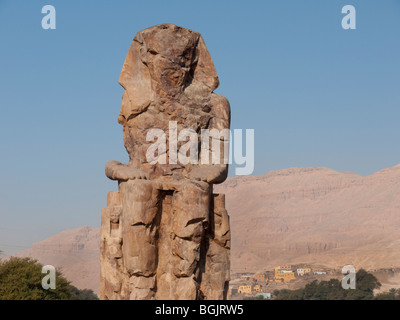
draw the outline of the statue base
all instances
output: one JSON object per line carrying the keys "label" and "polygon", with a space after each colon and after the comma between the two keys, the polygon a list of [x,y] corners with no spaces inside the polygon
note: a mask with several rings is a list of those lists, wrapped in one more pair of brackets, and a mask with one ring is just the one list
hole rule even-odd
{"label": "statue base", "polygon": [[100,300],[146,300],[150,299],[163,300],[223,300],[227,298],[230,273],[230,238],[229,217],[225,208],[225,195],[212,193],[212,185],[204,182],[188,180],[129,180],[119,182],[119,191],[108,192],[107,207],[102,212],[100,255]]}

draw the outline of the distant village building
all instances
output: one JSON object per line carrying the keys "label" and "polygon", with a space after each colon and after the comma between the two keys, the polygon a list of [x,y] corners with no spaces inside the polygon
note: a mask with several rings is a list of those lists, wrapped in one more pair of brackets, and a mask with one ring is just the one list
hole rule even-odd
{"label": "distant village building", "polygon": [[298,276],[303,276],[307,274],[310,274],[311,272],[311,268],[298,268],[296,271],[296,272]]}
{"label": "distant village building", "polygon": [[262,286],[257,284],[258,285],[254,285],[252,289],[253,292],[258,292],[258,293],[263,291],[262,288]]}
{"label": "distant village building", "polygon": [[304,276],[305,272],[304,273],[304,268],[298,268],[296,271],[298,276]]}
{"label": "distant village building", "polygon": [[274,277],[274,271],[267,271],[266,274],[266,282],[273,281]]}
{"label": "distant village building", "polygon": [[328,273],[324,271],[314,271],[314,275],[324,275]]}
{"label": "distant village building", "polygon": [[292,271],[292,266],[290,265],[284,265],[282,266],[278,266],[278,268],[282,271]]}
{"label": "distant village building", "polygon": [[261,292],[259,294],[258,292],[256,296],[262,296],[264,300],[265,299],[271,299],[271,293]]}
{"label": "distant village building", "polygon": [[242,285],[238,287],[238,293],[241,294],[251,294],[252,292],[252,286],[250,285]]}
{"label": "distant village building", "polygon": [[253,276],[253,278],[255,281],[263,283],[267,281],[265,274],[257,274]]}
{"label": "distant village building", "polygon": [[[262,284],[243,284],[238,287],[237,292],[239,294],[249,294],[260,293],[264,292]],[[233,294],[233,290],[232,288],[232,292]]]}
{"label": "distant village building", "polygon": [[238,293],[238,288],[234,288],[233,286],[229,286],[228,293],[228,301],[233,295],[237,295]]}
{"label": "distant village building", "polygon": [[290,282],[290,281],[295,279],[295,274],[294,272],[290,270],[290,271],[286,268],[283,270],[279,269],[282,268],[279,266],[277,267],[275,267],[275,279],[276,281],[280,281],[285,283]]}

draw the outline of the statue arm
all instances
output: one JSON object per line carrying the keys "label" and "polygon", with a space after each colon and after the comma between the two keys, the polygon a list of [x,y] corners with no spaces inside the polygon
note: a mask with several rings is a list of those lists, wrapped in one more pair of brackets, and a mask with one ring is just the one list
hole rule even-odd
{"label": "statue arm", "polygon": [[137,179],[148,179],[147,174],[141,170],[121,163],[117,161],[113,160],[114,161],[109,161],[106,165],[105,169],[105,173],[108,178],[112,180],[116,180],[123,181]]}

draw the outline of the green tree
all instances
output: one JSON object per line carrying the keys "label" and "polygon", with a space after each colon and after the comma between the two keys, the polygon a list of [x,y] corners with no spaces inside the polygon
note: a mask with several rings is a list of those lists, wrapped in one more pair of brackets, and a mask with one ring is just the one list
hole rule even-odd
{"label": "green tree", "polygon": [[315,280],[314,281],[306,285],[304,289],[304,292],[303,296],[305,300],[309,300],[313,298],[317,289],[318,285],[318,282],[319,281]]}
{"label": "green tree", "polygon": [[69,281],[60,272],[56,272],[56,289],[50,289],[46,290],[42,288],[42,279],[46,275],[42,273],[42,265],[36,260],[29,258],[22,258],[12,257],[8,260],[0,260],[0,300],[67,300],[78,299],[79,296],[88,296],[86,292],[83,293],[71,285]]}
{"label": "green tree", "polygon": [[396,300],[396,294],[392,292],[382,292],[384,293],[380,293],[375,296],[375,300]]}
{"label": "green tree", "polygon": [[278,296],[280,292],[280,290],[277,289],[273,290],[273,294],[272,292],[273,296]]}
{"label": "green tree", "polygon": [[289,300],[289,297],[292,291],[287,289],[283,289],[281,290],[274,290],[273,294],[274,294],[276,300]]}
{"label": "green tree", "polygon": [[362,291],[372,293],[374,289],[378,289],[381,285],[377,279],[373,274],[369,273],[363,269],[360,269],[356,274],[356,288],[357,288]]}
{"label": "green tree", "polygon": [[303,300],[304,294],[304,290],[302,289],[297,289],[299,290],[294,290],[290,292],[288,296],[288,300]]}
{"label": "green tree", "polygon": [[390,292],[385,292],[377,294],[375,297],[376,300],[400,300],[400,289],[391,288],[389,291]]}
{"label": "green tree", "polygon": [[90,289],[85,289],[81,290],[75,287],[76,286],[71,286],[71,291],[73,295],[73,300],[98,300],[98,296]]}
{"label": "green tree", "polygon": [[348,290],[346,300],[370,300],[374,298],[373,292],[375,289],[379,289],[381,285],[377,279],[373,274],[369,273],[363,269],[360,269],[356,274],[356,289],[352,290]]}

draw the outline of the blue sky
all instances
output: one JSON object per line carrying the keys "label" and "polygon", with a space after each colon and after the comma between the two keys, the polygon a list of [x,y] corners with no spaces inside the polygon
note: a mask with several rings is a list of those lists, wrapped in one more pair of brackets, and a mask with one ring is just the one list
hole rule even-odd
{"label": "blue sky", "polygon": [[[88,225],[97,228],[100,224],[100,209],[105,206],[107,191],[117,190],[117,184],[104,176],[104,164],[110,160],[128,161],[123,144],[122,128],[117,122],[123,89],[118,85],[118,77],[129,46],[135,33],[150,26],[162,23],[172,23],[201,32],[214,61],[220,80],[220,87],[215,91],[230,99],[232,114],[232,129],[255,129],[255,174],[291,167],[321,166],[366,175],[400,163],[400,89],[400,0],[371,1],[367,0],[249,1],[103,1],[99,0],[75,1],[5,1],[0,0],[0,168],[0,249],[12,254],[62,230]],[[357,11],[357,30],[343,30],[341,8],[347,4],[353,4]],[[57,30],[43,30],[41,7],[50,3],[56,8]]]}

